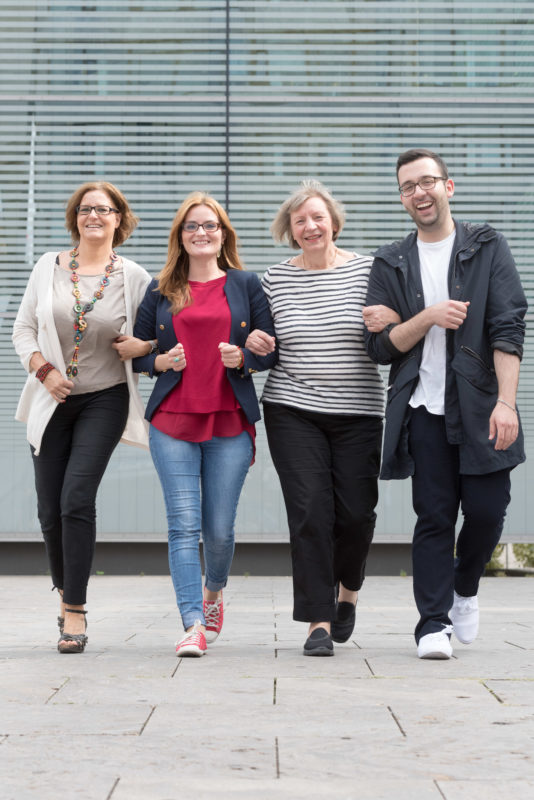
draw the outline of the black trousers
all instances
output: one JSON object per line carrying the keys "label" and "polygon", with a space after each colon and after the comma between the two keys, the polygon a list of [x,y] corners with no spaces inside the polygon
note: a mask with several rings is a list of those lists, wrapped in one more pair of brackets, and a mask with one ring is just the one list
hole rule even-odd
{"label": "black trousers", "polygon": [[128,417],[129,395],[127,384],[123,383],[104,390],[72,396],[57,407],[45,431],[39,455],[32,453],[38,502],[38,514],[46,546],[53,584],[63,591],[64,602],[74,605],[85,604],[87,587],[93,558],[96,534],[96,496],[99,485],[113,451],[120,439]]}
{"label": "black trousers", "polygon": [[376,518],[375,509],[378,497],[377,484],[381,452],[382,420],[378,417],[316,413],[278,404],[264,403],[264,416],[270,452],[281,483],[288,517],[293,571],[294,619],[308,622],[327,621],[335,619],[336,585],[340,580],[348,590],[359,590],[364,580],[365,566]]}
{"label": "black trousers", "polygon": [[[409,427],[409,449],[415,462],[415,473],[412,479],[413,506],[417,516],[412,548],[414,595],[420,618],[415,630],[416,641],[426,634],[442,630],[444,625],[450,625],[448,613],[453,603],[453,590],[463,596],[477,595],[480,578],[501,536],[506,510],[510,500],[510,469],[479,475],[460,474],[458,447],[447,442],[444,417],[428,413],[423,406],[412,411]],[[456,542],[456,560],[454,554],[456,520],[461,507],[464,520]]]}

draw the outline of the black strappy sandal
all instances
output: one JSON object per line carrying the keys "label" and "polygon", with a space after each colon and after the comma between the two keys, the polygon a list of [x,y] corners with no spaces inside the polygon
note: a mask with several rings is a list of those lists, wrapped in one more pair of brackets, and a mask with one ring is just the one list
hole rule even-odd
{"label": "black strappy sandal", "polygon": [[[58,651],[63,654],[72,653],[83,653],[88,640],[87,634],[76,634],[62,633],[59,639],[57,647]],[[86,615],[88,611],[66,608],[65,612],[81,614]],[[75,646],[70,646],[68,645],[74,641]],[[87,622],[85,619],[85,627],[87,630]],[[58,618],[58,625],[60,618]]]}

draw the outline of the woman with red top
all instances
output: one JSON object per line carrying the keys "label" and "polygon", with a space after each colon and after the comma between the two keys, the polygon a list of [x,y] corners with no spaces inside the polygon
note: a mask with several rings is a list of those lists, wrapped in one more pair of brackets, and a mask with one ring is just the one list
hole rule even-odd
{"label": "woman with red top", "polygon": [[[251,375],[276,364],[276,352],[260,358],[244,348],[248,333],[256,327],[274,334],[271,314],[257,274],[244,272],[237,251],[237,236],[224,209],[208,194],[194,192],[183,201],[170,230],[167,261],[158,278],[149,285],[137,316],[134,335],[144,340],[158,340],[157,352],[133,360],[134,370],[158,378],[144,414],[150,423],[150,449],[164,494],[169,532],[169,565],[185,633],[175,648],[178,656],[202,656],[207,643],[216,640],[223,624],[223,589],[226,585],[234,550],[234,524],[239,496],[254,453],[255,422],[261,417]],[[198,541],[202,532],[205,564],[205,585],[203,591]]]}

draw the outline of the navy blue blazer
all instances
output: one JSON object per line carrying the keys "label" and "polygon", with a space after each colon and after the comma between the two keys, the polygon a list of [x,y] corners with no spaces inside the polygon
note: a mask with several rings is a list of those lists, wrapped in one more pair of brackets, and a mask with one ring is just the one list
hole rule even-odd
{"label": "navy blue blazer", "polygon": [[[256,422],[261,416],[252,376],[256,372],[271,368],[278,361],[278,350],[264,357],[256,356],[244,346],[248,335],[253,329],[260,329],[274,337],[274,327],[268,303],[256,273],[232,269],[228,269],[224,289],[231,314],[231,330],[229,343],[242,347],[245,361],[241,369],[227,369],[227,375],[237,400],[250,423]],[[147,288],[144,298],[139,308],[134,329],[134,336],[143,340],[158,339],[158,351],[163,354],[173,348],[177,343],[169,301],[157,289],[158,281],[154,278]],[[146,407],[145,418],[150,421],[156,409],[181,379],[182,373],[170,370],[159,373],[153,369],[157,353],[132,359],[133,370],[158,379]]]}

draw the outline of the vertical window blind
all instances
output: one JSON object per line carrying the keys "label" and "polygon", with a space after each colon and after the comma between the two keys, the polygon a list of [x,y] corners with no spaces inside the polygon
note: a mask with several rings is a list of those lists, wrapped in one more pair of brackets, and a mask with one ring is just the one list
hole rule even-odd
{"label": "vertical window blind", "polygon": [[[398,152],[417,145],[435,149],[445,158],[457,186],[451,209],[457,218],[488,222],[507,235],[530,300],[533,294],[534,130],[534,11],[531,2],[406,0],[206,2],[100,0],[84,3],[5,1],[0,4],[0,348],[4,373],[0,388],[0,471],[4,510],[0,538],[38,538],[31,460],[23,426],[12,419],[25,375],[10,343],[13,320],[33,264],[43,252],[68,248],[63,206],[81,182],[102,176],[121,187],[142,223],[120,251],[156,274],[164,263],[169,225],[183,197],[194,189],[207,189],[226,205],[239,234],[246,267],[261,272],[285,253],[272,244],[268,228],[278,205],[303,177],[320,178],[347,207],[347,224],[340,241],[343,247],[366,253],[409,232],[412,222],[402,209],[394,176]],[[164,538],[166,529],[161,492],[148,454],[120,445],[113,457],[99,495],[99,536],[121,540]],[[260,425],[257,462],[247,480],[238,516],[237,537],[248,541],[279,541],[287,538],[285,516],[277,479]],[[413,524],[408,482],[382,483],[376,540],[408,541]],[[514,541],[533,537],[529,461],[514,472],[513,498],[505,534]],[[534,356],[529,325],[519,395],[528,453],[534,455]],[[152,382],[140,379],[145,398]]]}

